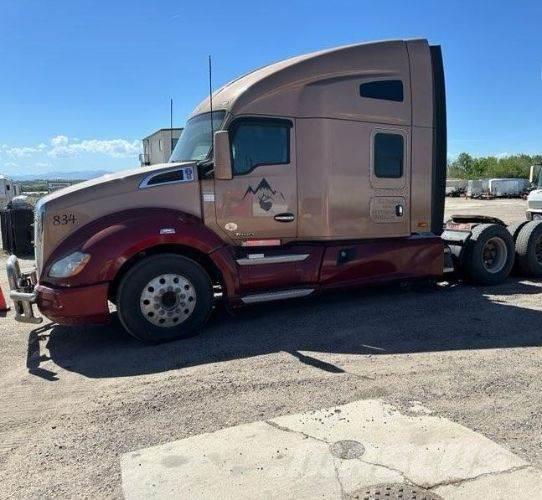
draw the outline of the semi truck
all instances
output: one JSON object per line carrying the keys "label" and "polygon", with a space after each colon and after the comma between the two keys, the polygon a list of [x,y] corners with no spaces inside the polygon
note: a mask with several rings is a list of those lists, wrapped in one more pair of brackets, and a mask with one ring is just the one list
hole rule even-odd
{"label": "semi truck", "polygon": [[530,172],[529,179],[532,189],[527,198],[526,220],[542,220],[542,178],[541,174],[542,170],[542,165],[534,165],[530,167]]}
{"label": "semi truck", "polygon": [[168,163],[112,174],[65,188],[42,198],[35,208],[35,269],[21,272],[16,256],[9,257],[7,269],[17,320],[39,323],[34,307],[52,321],[64,325],[107,323],[115,307],[122,326],[138,340],[157,342],[187,337],[199,333],[219,300],[231,309],[251,304],[305,297],[334,289],[416,279],[439,280],[452,271],[471,281],[485,286],[503,282],[516,262],[522,270],[536,276],[542,275],[541,228],[535,221],[512,229],[496,218],[480,216],[454,216],[444,225],[444,205],[447,155],[445,85],[441,48],[419,39],[356,44],[293,57],[252,71],[216,90],[195,108]]}

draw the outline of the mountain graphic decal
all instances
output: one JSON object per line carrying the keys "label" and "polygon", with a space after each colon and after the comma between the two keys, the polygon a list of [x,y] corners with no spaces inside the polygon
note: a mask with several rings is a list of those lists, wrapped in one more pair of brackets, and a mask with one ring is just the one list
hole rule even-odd
{"label": "mountain graphic decal", "polygon": [[248,187],[243,197],[244,200],[250,193],[257,198],[261,209],[265,211],[269,211],[272,207],[274,202],[280,200],[285,200],[284,195],[280,192],[273,189],[264,177],[260,182],[255,189],[251,186]]}

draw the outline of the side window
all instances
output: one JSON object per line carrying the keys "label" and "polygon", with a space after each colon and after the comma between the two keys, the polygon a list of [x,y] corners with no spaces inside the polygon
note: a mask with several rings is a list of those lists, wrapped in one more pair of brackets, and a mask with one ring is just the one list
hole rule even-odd
{"label": "side window", "polygon": [[399,178],[403,176],[404,140],[402,135],[387,133],[377,133],[374,137],[374,172],[376,177],[383,178]]}
{"label": "side window", "polygon": [[232,143],[232,163],[234,175],[243,175],[248,173],[259,165],[278,165],[290,163],[289,153],[290,149],[290,123],[279,121],[271,120],[249,120],[241,122],[235,127]]}
{"label": "side window", "polygon": [[360,96],[362,97],[376,99],[393,101],[398,102],[402,102],[404,98],[403,85],[402,80],[380,80],[361,84],[360,87]]}

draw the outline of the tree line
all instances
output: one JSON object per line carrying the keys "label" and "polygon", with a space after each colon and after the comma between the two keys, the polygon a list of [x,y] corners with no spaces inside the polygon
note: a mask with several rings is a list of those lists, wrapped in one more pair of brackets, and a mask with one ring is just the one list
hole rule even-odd
{"label": "tree line", "polygon": [[496,156],[475,157],[463,152],[454,160],[448,162],[448,178],[474,179],[487,178],[529,178],[530,167],[533,165],[542,164],[542,155],[534,155],[522,154],[494,157]]}

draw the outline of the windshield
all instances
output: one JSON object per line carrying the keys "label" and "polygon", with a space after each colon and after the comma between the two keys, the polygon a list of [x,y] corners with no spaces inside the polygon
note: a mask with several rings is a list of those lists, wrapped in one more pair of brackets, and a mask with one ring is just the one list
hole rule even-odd
{"label": "windshield", "polygon": [[211,130],[211,113],[205,113],[191,118],[187,123],[173,151],[169,161],[172,162],[197,161],[206,159],[212,146],[212,131],[219,131],[225,116],[225,111],[217,111],[212,113],[212,118],[213,126]]}

